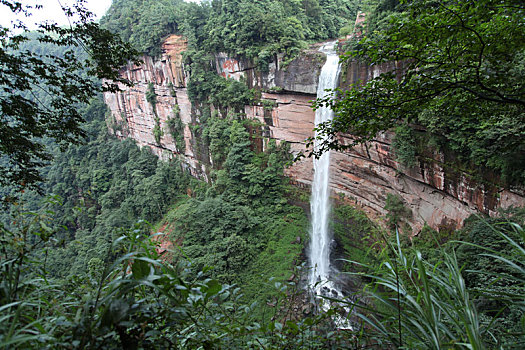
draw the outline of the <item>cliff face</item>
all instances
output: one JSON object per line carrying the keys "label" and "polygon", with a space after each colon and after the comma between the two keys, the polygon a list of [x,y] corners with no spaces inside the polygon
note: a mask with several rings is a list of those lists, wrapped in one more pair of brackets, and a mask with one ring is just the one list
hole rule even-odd
{"label": "cliff face", "polygon": [[[186,50],[188,44],[182,37],[173,35],[166,40],[162,48],[163,53],[159,60],[154,60],[150,57],[146,56],[142,58],[143,62],[141,66],[128,65],[121,74],[134,83],[133,87],[129,88],[121,86],[121,93],[104,93],[104,99],[111,112],[111,116],[107,120],[109,128],[120,138],[130,137],[136,141],[138,145],[150,147],[159,157],[166,159],[176,154],[183,156],[183,162],[195,177],[206,179],[206,170],[204,164],[197,157],[192,147],[192,134],[190,128],[192,113],[192,106],[187,95],[186,84],[187,77],[182,65],[182,52]],[[183,144],[177,147],[174,133],[170,132],[168,121],[174,118],[177,109],[183,127],[180,131],[183,137]],[[146,99],[146,95],[151,82],[153,85],[156,96],[155,112],[150,103]],[[157,120],[162,134],[157,143],[154,133]]]}
{"label": "cliff face", "polygon": [[[433,228],[448,227],[459,227],[470,214],[477,212],[492,214],[499,208],[525,205],[525,195],[518,190],[504,189],[489,181],[470,177],[464,173],[446,166],[447,160],[444,154],[432,154],[432,161],[421,162],[417,167],[408,169],[396,162],[391,146],[393,135],[386,133],[378,136],[376,140],[347,152],[333,152],[331,160],[331,186],[334,192],[363,207],[372,215],[384,215],[386,195],[390,193],[400,196],[413,213],[409,223],[416,232],[427,222]],[[195,139],[188,125],[198,121],[199,112],[194,110],[188,98],[186,87],[186,74],[183,67],[181,54],[187,46],[183,38],[173,35],[165,41],[161,58],[156,61],[149,57],[144,57],[144,64],[139,67],[129,65],[121,73],[136,84],[116,94],[106,93],[104,97],[111,112],[108,122],[109,127],[119,138],[130,137],[136,140],[139,145],[151,147],[160,157],[167,158],[179,155],[194,176],[206,179],[211,158]],[[216,55],[215,63],[218,74],[228,78],[246,81],[249,86],[260,89],[263,103],[245,106],[245,113],[248,118],[260,120],[263,126],[260,131],[263,137],[289,142],[293,152],[305,151],[304,140],[312,135],[315,114],[310,105],[316,94],[318,75],[326,57],[315,51],[309,51],[283,68],[277,60],[270,64],[266,73],[257,72],[249,61],[221,54]],[[308,187],[313,179],[312,159],[303,159],[286,170],[287,175],[298,185]],[[341,79],[345,84],[369,79],[388,67],[370,67],[353,63],[348,68]],[[155,108],[146,100],[146,93],[151,82],[157,97]],[[173,119],[180,119],[183,128],[173,130]],[[341,135],[341,142],[350,142],[351,135]]]}
{"label": "cliff face", "polygon": [[[118,93],[104,93],[104,99],[112,114],[107,119],[108,126],[116,136],[122,138],[131,137],[141,146],[148,146],[159,156],[166,159],[177,155],[181,157],[193,175],[206,180],[208,171],[207,166],[211,163],[209,155],[200,148],[189,126],[197,120],[200,113],[194,109],[188,97],[186,86],[187,77],[182,64],[182,52],[186,49],[187,43],[182,37],[173,34],[165,42],[162,48],[162,56],[157,60],[144,56],[142,66],[129,65],[122,70],[122,75],[134,83],[133,87],[120,86],[122,91]],[[265,125],[262,131],[264,137],[290,142],[292,150],[297,152],[304,149],[303,140],[312,134],[314,115],[309,102],[315,98],[318,76],[325,59],[324,55],[312,51],[293,61],[285,69],[274,62],[269,65],[267,73],[261,74],[247,61],[240,58],[229,57],[225,54],[216,55],[215,63],[218,74],[228,78],[246,81],[250,86],[263,90],[262,99],[272,104],[245,106],[247,117],[258,119]],[[177,147],[176,136],[170,129],[169,120],[180,117],[183,127],[182,132],[184,147]],[[311,166],[309,161],[303,161],[293,167],[289,174],[304,173],[304,178],[311,178]],[[154,108],[146,99],[149,83],[153,84],[157,102]],[[158,119],[159,127],[162,133],[158,143],[153,133]],[[299,176],[293,175],[299,180]]]}

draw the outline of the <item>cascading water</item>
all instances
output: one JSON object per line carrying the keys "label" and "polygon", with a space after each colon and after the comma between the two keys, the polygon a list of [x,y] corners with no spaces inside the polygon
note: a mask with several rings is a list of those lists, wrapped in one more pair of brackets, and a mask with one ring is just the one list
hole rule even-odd
{"label": "cascading water", "polygon": [[[311,211],[310,268],[309,285],[314,288],[317,295],[321,294],[321,289],[326,290],[334,291],[335,289],[332,282],[330,282],[330,251],[331,237],[329,233],[330,203],[329,194],[329,180],[330,152],[326,151],[319,159],[313,159],[314,175],[314,180],[312,186],[311,203],[310,201]],[[337,83],[340,70],[339,57],[334,50],[335,42],[324,44],[324,46],[319,50],[327,55],[327,60],[321,70],[317,92],[317,97],[322,99],[326,94],[326,89],[332,89],[336,88]],[[333,117],[333,112],[330,108],[322,107],[316,110],[315,119],[316,128],[321,123],[331,120]],[[316,139],[314,146],[315,148],[323,141]]]}

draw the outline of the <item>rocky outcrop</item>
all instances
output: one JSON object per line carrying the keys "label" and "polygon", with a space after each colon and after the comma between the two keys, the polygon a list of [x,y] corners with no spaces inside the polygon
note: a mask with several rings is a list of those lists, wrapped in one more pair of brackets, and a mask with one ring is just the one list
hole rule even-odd
{"label": "rocky outcrop", "polygon": [[[265,125],[263,135],[264,136],[275,139],[279,142],[289,142],[292,153],[297,154],[305,151],[305,139],[313,135],[314,122],[315,114],[311,107],[311,100],[316,97],[312,95],[283,93],[262,93],[262,99],[272,103],[273,107],[269,108],[265,106],[245,106],[246,117],[258,120]],[[290,167],[286,169],[286,174],[300,185],[310,186],[313,173],[312,160],[307,158],[296,162]]]}
{"label": "rocky outcrop", "polygon": [[215,61],[218,74],[226,78],[231,78],[238,81],[245,80],[250,88],[256,88],[266,91],[300,94],[316,95],[318,79],[321,69],[326,59],[325,55],[313,49],[305,52],[301,55],[285,65],[281,62],[281,57],[276,57],[267,67],[263,67],[265,71],[261,72],[248,60],[238,57],[230,57],[224,53],[220,53],[216,56]]}
{"label": "rocky outcrop", "polygon": [[[360,205],[372,215],[379,216],[386,214],[385,201],[388,193],[400,196],[412,212],[412,218],[408,222],[416,233],[426,223],[435,228],[459,227],[468,216],[477,212],[493,214],[500,208],[525,205],[524,193],[517,189],[507,189],[485,179],[479,179],[447,166],[446,156],[437,153],[414,168],[407,168],[395,161],[391,145],[393,134],[385,133],[378,136],[374,141],[345,152],[333,152],[331,158],[331,186],[334,194]],[[140,146],[147,146],[164,159],[178,155],[194,176],[206,179],[211,161],[206,149],[199,145],[189,126],[198,122],[199,114],[189,102],[186,87],[187,76],[185,72],[181,54],[186,48],[186,42],[181,36],[172,35],[164,42],[162,55],[158,61],[146,56],[141,66],[128,66],[121,73],[136,84],[132,88],[121,87],[123,91],[115,94],[107,92],[104,97],[111,112],[108,122],[109,127],[119,138],[132,137]],[[299,153],[305,150],[305,139],[313,135],[314,119],[315,115],[310,101],[315,99],[318,77],[325,57],[313,48],[284,67],[278,57],[267,68],[265,74],[258,71],[249,60],[224,54],[216,55],[215,62],[217,73],[225,77],[242,81],[261,91],[261,103],[245,106],[246,117],[261,121],[262,126],[260,132],[264,139],[274,138],[279,142],[290,142],[292,152]],[[402,64],[394,62],[380,66],[368,66],[354,62],[348,65],[341,79],[344,84],[363,82],[388,69],[402,68]],[[306,157],[285,171],[296,185],[309,187],[313,177],[312,160]],[[154,108],[145,98],[151,82],[158,100]],[[179,118],[183,127],[174,131],[173,120]],[[350,142],[351,135],[341,135],[341,142]],[[264,148],[264,142],[258,147]]]}
{"label": "rocky outcrop", "polygon": [[[434,161],[420,161],[417,166],[407,168],[396,161],[391,145],[393,137],[393,133],[383,133],[373,141],[344,153],[334,152],[332,156],[332,182],[334,190],[344,194],[373,214],[384,215],[388,212],[384,209],[387,194],[393,194],[402,198],[406,206],[411,209],[412,217],[408,222],[416,234],[425,223],[436,229],[445,228],[460,228],[464,220],[474,213],[496,214],[498,209],[525,205],[523,193],[516,189],[507,189],[447,166],[442,154],[436,153]],[[341,137],[343,142],[350,142],[349,137]]]}
{"label": "rocky outcrop", "polygon": [[[183,66],[182,53],[187,47],[186,41],[181,36],[171,35],[163,44],[161,57],[157,60],[144,56],[142,66],[129,65],[122,70],[122,75],[135,84],[130,88],[121,85],[121,92],[103,94],[112,115],[107,120],[109,128],[119,138],[129,137],[134,139],[139,146],[149,146],[159,157],[166,158],[180,156],[193,175],[207,180],[208,167],[211,162],[210,157],[198,144],[190,128],[193,123],[198,120],[199,112],[194,110],[189,100],[186,87],[187,76]],[[261,73],[246,59],[231,57],[225,54],[218,54],[215,58],[217,73],[223,77],[246,81],[249,86],[264,91],[261,99],[267,103],[246,107],[246,113],[250,118],[258,119],[267,126],[262,130],[265,137],[290,142],[294,151],[298,152],[304,148],[305,135],[311,136],[313,127],[313,113],[309,101],[315,98],[318,76],[325,59],[323,55],[313,50],[283,66],[278,61],[270,63],[266,73]],[[149,84],[153,84],[157,102],[154,108],[146,99]],[[179,136],[170,126],[170,119],[179,118],[184,126]],[[297,174],[311,170],[301,162],[293,167],[289,174]],[[176,137],[183,136],[184,147],[177,147]],[[156,139],[154,130],[157,123],[161,133],[160,138]]]}

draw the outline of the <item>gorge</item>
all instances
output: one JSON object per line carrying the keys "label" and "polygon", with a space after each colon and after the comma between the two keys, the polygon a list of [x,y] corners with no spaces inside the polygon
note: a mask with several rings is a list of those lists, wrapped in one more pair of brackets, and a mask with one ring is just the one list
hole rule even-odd
{"label": "gorge", "polygon": [[[463,221],[473,213],[496,214],[498,209],[524,205],[524,189],[499,185],[498,178],[481,179],[452,165],[455,156],[430,150],[425,158],[420,158],[415,166],[407,167],[398,162],[392,147],[393,132],[380,133],[373,141],[344,152],[332,152],[331,192],[343,197],[345,201],[363,207],[373,218],[386,215],[385,202],[388,194],[400,197],[413,214],[406,220],[415,235],[426,224],[435,229],[461,227]],[[131,137],[140,145],[149,147],[163,159],[180,155],[190,172],[198,178],[206,179],[213,165],[208,150],[202,148],[191,128],[199,124],[199,110],[190,103],[186,87],[188,76],[183,64],[182,53],[187,47],[186,39],[172,34],[162,45],[162,56],[157,59],[145,56],[141,66],[129,66],[122,70],[122,75],[135,83],[131,89],[121,85],[121,93],[104,93],[104,99],[110,110],[108,125],[119,138]],[[246,59],[219,54],[215,58],[214,64],[217,74],[246,83],[250,87],[261,91],[261,101],[244,107],[245,117],[260,122],[252,132],[258,137],[254,140],[262,150],[269,139],[289,143],[293,153],[304,152],[306,138],[313,136],[315,114],[309,102],[315,98],[320,70],[326,58],[315,50],[318,45],[301,54],[284,68],[278,58],[270,63],[268,72],[261,73]],[[346,84],[366,81],[392,68],[395,64],[368,66],[358,62],[347,62],[341,80]],[[286,173],[297,186],[310,187],[313,179],[312,159],[306,158],[286,169]],[[167,125],[176,105],[183,127],[183,149],[178,149]],[[156,111],[162,136],[157,144],[153,133],[156,123],[151,105],[146,101],[146,93],[151,82],[157,97]],[[351,135],[339,135],[342,143],[351,142]]]}

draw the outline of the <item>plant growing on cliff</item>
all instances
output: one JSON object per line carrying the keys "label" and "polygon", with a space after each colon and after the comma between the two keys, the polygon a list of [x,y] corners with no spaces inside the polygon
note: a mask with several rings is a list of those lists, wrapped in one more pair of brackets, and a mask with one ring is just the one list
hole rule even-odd
{"label": "plant growing on cliff", "polygon": [[168,88],[170,93],[170,96],[175,98],[176,100],[177,94],[176,96],[176,91],[175,91],[173,83],[169,82],[168,84]]}
{"label": "plant growing on cliff", "polygon": [[[379,230],[376,226],[367,216],[365,212],[351,205],[345,204],[335,206],[333,213],[333,219],[331,223],[337,245],[341,246],[344,252],[343,257],[348,259],[352,259],[363,264],[375,260],[375,255],[370,253],[369,248],[374,237],[378,234]],[[353,271],[357,270],[361,271],[364,269],[347,264],[344,269],[349,268]]]}
{"label": "plant growing on cliff", "polygon": [[154,136],[155,141],[159,146],[161,143],[161,139],[163,135],[164,134],[162,129],[159,124],[161,122],[156,120],[156,123],[152,131]]}
{"label": "plant growing on cliff", "polygon": [[184,153],[186,147],[184,137],[184,125],[180,117],[180,108],[178,104],[176,104],[173,109],[172,113],[173,117],[167,120],[167,125],[172,137],[175,141],[177,149],[179,153]]}
{"label": "plant growing on cliff", "polygon": [[146,97],[146,100],[152,107],[154,118],[155,125],[152,131],[156,144],[159,145],[161,144],[161,140],[164,133],[160,124],[160,119],[158,115],[156,107],[157,103],[157,96],[154,84],[150,82],[147,89],[145,97]]}
{"label": "plant growing on cliff", "polygon": [[273,100],[269,100],[263,99],[265,100],[261,100],[260,102],[263,107],[265,111],[271,111],[277,106],[277,102]]}
{"label": "plant growing on cliff", "polygon": [[156,109],[157,100],[157,96],[154,85],[152,82],[149,82],[148,85],[145,97],[146,97],[146,101],[151,105],[155,115],[157,114]]}
{"label": "plant growing on cliff", "polygon": [[403,200],[400,196],[388,193],[386,197],[385,204],[385,210],[387,210],[387,214],[386,216],[388,225],[390,229],[394,229],[403,223],[403,221],[412,217],[412,211],[405,204]]}
{"label": "plant growing on cliff", "polygon": [[414,142],[415,135],[412,129],[409,125],[404,124],[395,128],[395,136],[393,140],[392,145],[395,155],[397,161],[404,165],[408,167],[412,167],[416,165],[416,153],[417,151]]}

